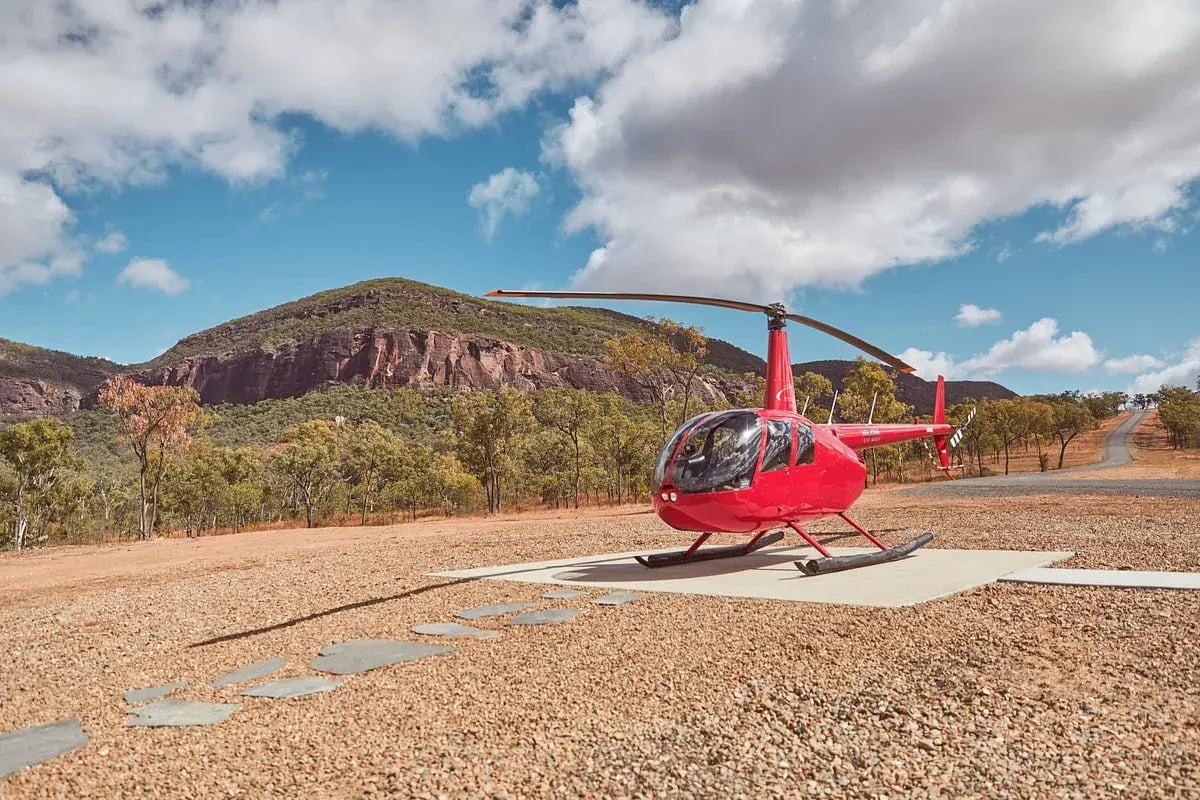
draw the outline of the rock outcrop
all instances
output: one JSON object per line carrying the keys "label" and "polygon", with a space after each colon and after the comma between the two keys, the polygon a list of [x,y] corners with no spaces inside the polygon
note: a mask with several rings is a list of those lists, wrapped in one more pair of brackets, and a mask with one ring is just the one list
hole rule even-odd
{"label": "rock outcrop", "polygon": [[80,407],[81,393],[75,389],[53,385],[42,380],[22,378],[0,377],[0,413],[20,413],[40,415],[54,415],[74,411]]}
{"label": "rock outcrop", "polygon": [[[478,334],[462,334],[391,328],[331,329],[300,343],[185,359],[171,365],[135,373],[135,379],[150,384],[195,387],[205,405],[225,403],[251,403],[266,399],[295,397],[340,382],[375,388],[410,387],[418,388],[446,387],[464,390],[492,390],[506,386],[524,391],[562,386],[620,393],[634,399],[648,399],[643,388],[608,369],[597,357],[530,348]],[[704,398],[728,397],[739,388],[735,381],[698,375],[692,391]]]}

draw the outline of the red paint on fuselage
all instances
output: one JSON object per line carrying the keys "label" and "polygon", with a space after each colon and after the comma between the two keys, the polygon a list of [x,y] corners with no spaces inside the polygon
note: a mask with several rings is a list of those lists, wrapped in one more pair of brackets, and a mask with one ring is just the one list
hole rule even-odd
{"label": "red paint on fuselage", "polygon": [[[759,443],[759,459],[749,488],[684,494],[677,491],[668,481],[652,496],[655,511],[665,523],[678,530],[747,533],[776,528],[787,522],[805,523],[845,511],[858,499],[865,487],[867,468],[857,453],[841,441],[828,427],[816,424],[794,412],[749,408],[763,420],[780,419],[793,421],[793,440],[788,462],[793,466],[764,473],[759,471],[766,440],[765,424]],[[796,427],[802,425],[812,430],[814,442],[813,463],[796,465]],[[668,499],[673,491],[677,500]]]}

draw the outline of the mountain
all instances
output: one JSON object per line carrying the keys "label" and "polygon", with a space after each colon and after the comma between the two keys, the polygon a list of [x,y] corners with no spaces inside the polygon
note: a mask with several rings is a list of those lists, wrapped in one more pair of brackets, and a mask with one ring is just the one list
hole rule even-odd
{"label": "mountain", "polygon": [[81,398],[93,393],[105,380],[124,371],[126,367],[101,358],[83,357],[0,338],[0,412],[17,411],[41,414],[54,414],[79,408]]}
{"label": "mountain", "polygon": [[[918,414],[932,414],[936,388],[934,382],[924,380],[914,375],[897,372],[893,377],[896,388],[896,398],[913,406]],[[952,405],[965,400],[985,398],[992,400],[1009,399],[1017,396],[1015,392],[997,383],[990,381],[955,381],[947,380],[945,389],[947,405]],[[810,371],[827,377],[839,392],[846,376],[855,364],[851,360],[820,360],[793,364],[793,373],[798,374]]]}
{"label": "mountain", "polygon": [[[298,396],[339,382],[375,388],[401,387],[491,389],[509,385],[523,390],[565,385],[642,397],[643,389],[602,365],[603,342],[631,331],[649,329],[647,321],[605,309],[574,307],[547,308],[483,299],[406,279],[392,278],[368,281],[320,293],[225,323],[187,337],[154,360],[131,368],[136,378],[147,383],[193,386],[205,404],[242,403]],[[741,373],[762,370],[763,360],[727,343],[712,339],[696,392],[703,397],[729,396],[740,383]]]}
{"label": "mountain", "polygon": [[[490,389],[507,386],[525,390],[555,386],[572,386],[644,399],[642,388],[602,364],[603,342],[628,332],[649,329],[648,321],[606,309],[575,307],[544,307],[488,300],[401,278],[385,278],[326,291],[233,320],[189,336],[150,362],[126,367],[101,359],[85,358],[0,340],[0,412],[58,413],[93,404],[96,391],[107,377],[126,371],[145,383],[193,386],[207,405],[291,398],[339,384],[376,388],[392,387]],[[744,373],[763,374],[764,360],[724,341],[709,339],[706,364],[698,377],[697,394],[705,399],[729,398],[744,385]],[[926,414],[932,409],[933,386],[917,378],[902,375],[897,378],[898,395]],[[1014,394],[994,383],[948,382],[950,402],[969,396],[1008,397]],[[839,387],[852,361],[820,361],[796,365],[796,371],[820,371]]]}

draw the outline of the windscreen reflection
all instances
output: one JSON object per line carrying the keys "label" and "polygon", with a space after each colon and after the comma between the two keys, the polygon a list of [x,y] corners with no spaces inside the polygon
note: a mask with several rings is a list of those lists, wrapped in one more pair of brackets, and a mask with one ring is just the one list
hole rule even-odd
{"label": "windscreen reflection", "polygon": [[733,411],[715,415],[702,421],[686,434],[686,440],[671,465],[670,480],[679,491],[686,493],[717,491],[746,488],[750,486],[760,449],[762,428],[758,414],[748,411]]}

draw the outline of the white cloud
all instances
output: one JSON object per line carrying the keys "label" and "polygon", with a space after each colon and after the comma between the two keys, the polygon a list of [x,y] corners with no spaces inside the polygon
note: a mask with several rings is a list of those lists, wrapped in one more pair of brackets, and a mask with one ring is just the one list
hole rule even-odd
{"label": "white cloud", "polygon": [[988,351],[958,362],[945,352],[935,353],[917,348],[909,348],[899,356],[913,366],[921,377],[929,379],[940,373],[948,377],[988,378],[1013,367],[1032,371],[1066,373],[1083,373],[1101,362],[1101,355],[1087,334],[1078,330],[1058,337],[1058,322],[1052,318],[1042,318],[1025,329],[1017,330],[1008,338],[995,342]]}
{"label": "white cloud", "polygon": [[538,182],[533,174],[509,167],[472,186],[468,196],[468,204],[479,210],[485,236],[490,239],[494,236],[503,217],[507,215],[518,216],[528,212],[532,200],[538,193],[540,189]]}
{"label": "white cloud", "polygon": [[660,41],[672,28],[670,17],[634,0],[585,0],[560,8],[547,0],[413,0],[404,3],[387,0],[313,0],[168,3],[102,0],[7,0],[0,4],[0,98],[0,292],[63,275],[62,256],[77,249],[68,203],[75,192],[92,184],[125,185],[165,179],[173,163],[209,171],[235,183],[269,180],[285,175],[287,159],[302,143],[287,126],[285,114],[304,114],[344,133],[374,129],[408,142],[482,126],[549,89],[565,89],[618,67],[626,58]]}
{"label": "white cloud", "polygon": [[118,230],[114,230],[109,232],[103,237],[94,243],[93,248],[98,251],[103,253],[110,254],[120,253],[127,249],[128,245],[128,241],[124,233]]}
{"label": "white cloud", "polygon": [[911,347],[899,354],[900,358],[914,368],[915,372],[918,376],[927,380],[935,380],[937,376],[941,375],[948,379],[959,378],[962,374],[962,370],[952,357],[944,352],[934,352]]}
{"label": "white cloud", "polygon": [[1064,336],[1058,337],[1058,321],[1049,317],[1038,320],[1026,329],[1016,331],[1010,338],[996,342],[987,352],[967,360],[962,366],[967,372],[979,374],[992,374],[1011,368],[1021,368],[1034,371],[1077,373],[1086,371],[1100,362],[1101,357],[1089,336],[1082,331],[1074,331]]}
{"label": "white cloud", "polygon": [[1065,244],[1121,226],[1155,226],[1185,205],[1183,186],[1200,175],[1200,17],[1192,0],[1063,2],[946,3],[923,0],[838,6],[794,0],[711,0],[684,7],[677,36],[636,52],[601,88],[576,102],[568,120],[548,141],[545,154],[574,173],[584,197],[565,222],[568,232],[591,226],[604,242],[574,279],[580,287],[673,289],[684,283],[697,292],[777,300],[799,285],[850,286],[897,264],[937,261],[967,250],[977,224],[1044,204],[1062,211],[1062,224],[1043,238]]}
{"label": "white cloud", "polygon": [[1153,356],[1142,354],[1138,354],[1125,357],[1104,360],[1103,367],[1105,371],[1114,374],[1132,374],[1145,372],[1154,369],[1163,367],[1165,363],[1160,359]]}
{"label": "white cloud", "polygon": [[998,322],[1002,317],[1002,312],[994,308],[982,308],[974,304],[962,304],[954,320],[961,326],[976,327],[989,323]]}
{"label": "white cloud", "polygon": [[1126,390],[1129,394],[1157,392],[1162,386],[1182,386],[1195,387],[1200,373],[1200,339],[1191,341],[1186,351],[1179,360],[1158,370],[1147,372],[1137,376]]}
{"label": "white cloud", "polygon": [[173,270],[165,259],[155,259],[135,258],[120,272],[116,280],[117,285],[128,284],[136,288],[153,289],[170,295],[178,294],[190,288],[190,281]]}

